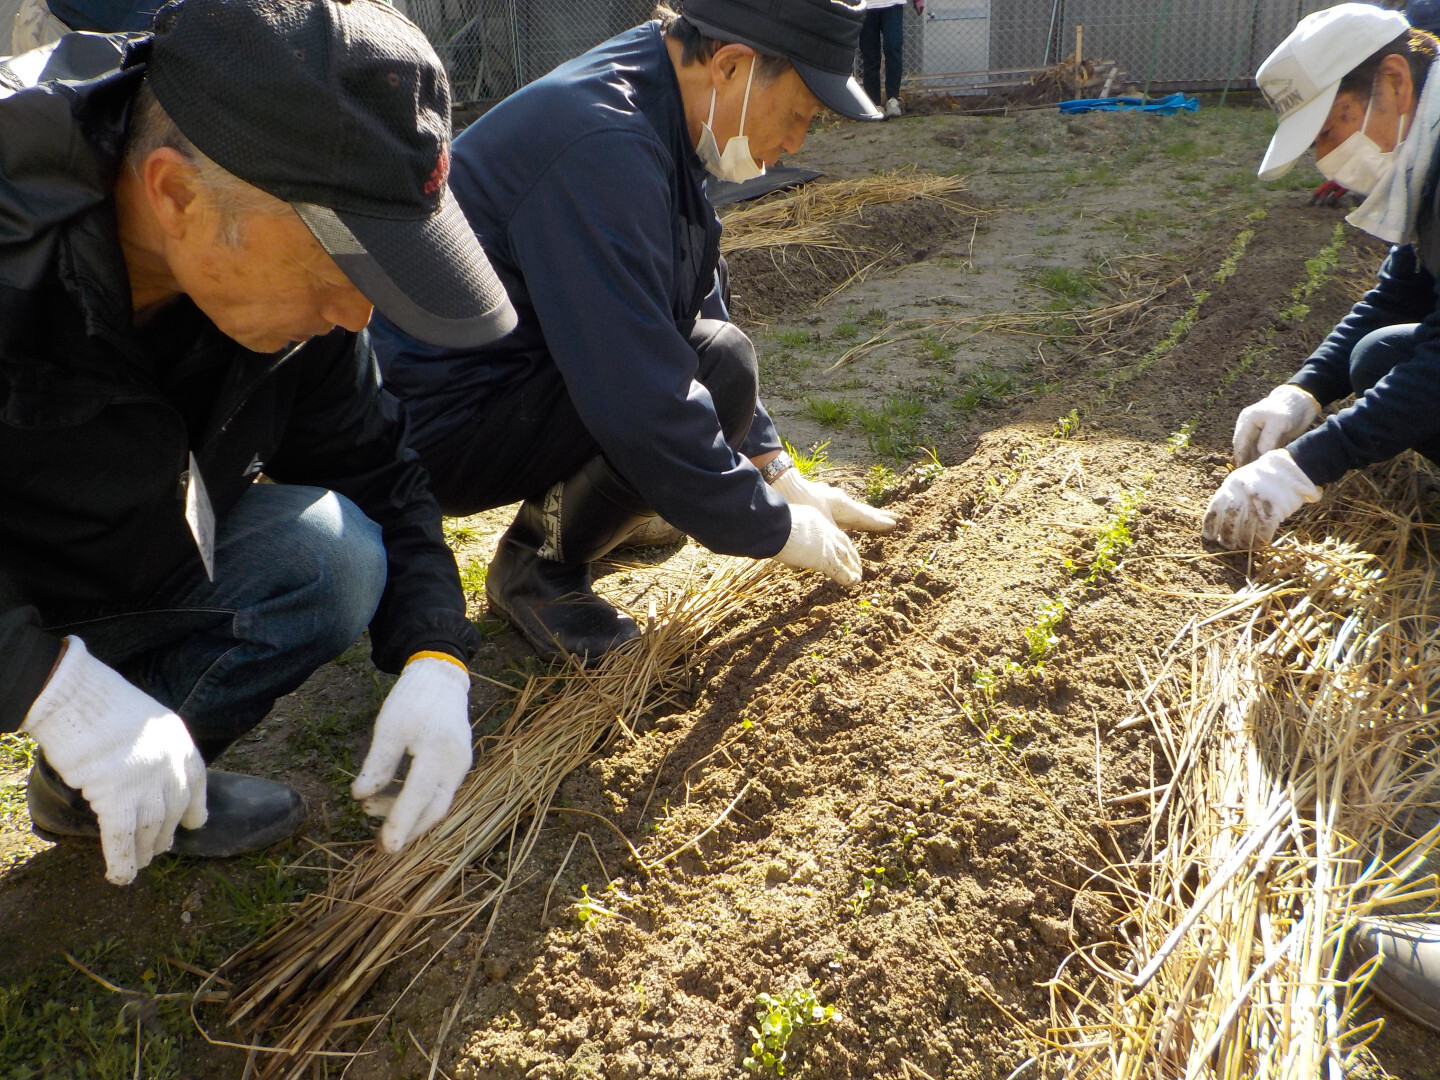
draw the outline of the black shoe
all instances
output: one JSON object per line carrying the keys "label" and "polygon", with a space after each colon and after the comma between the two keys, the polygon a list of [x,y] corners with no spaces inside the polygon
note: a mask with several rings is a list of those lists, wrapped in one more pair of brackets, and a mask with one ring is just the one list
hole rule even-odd
{"label": "black shoe", "polygon": [[[171,852],[202,858],[226,858],[266,848],[296,833],[306,819],[306,807],[302,795],[287,785],[256,777],[212,769],[207,771],[207,823],[199,829],[176,828]],[[80,791],[66,784],[42,756],[31,770],[26,797],[34,833],[53,842],[65,838],[100,839],[97,817]]]}
{"label": "black shoe", "polygon": [[640,634],[635,621],[596,595],[592,590],[590,564],[614,548],[652,515],[639,495],[598,455],[571,477],[551,489],[542,500],[526,500],[503,538],[486,575],[486,591],[491,607],[508,619],[543,657],[556,660],[569,655],[590,663]]}

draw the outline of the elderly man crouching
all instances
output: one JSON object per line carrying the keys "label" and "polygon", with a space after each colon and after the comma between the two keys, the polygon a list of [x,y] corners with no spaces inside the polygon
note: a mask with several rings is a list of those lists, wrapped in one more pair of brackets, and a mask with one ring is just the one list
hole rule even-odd
{"label": "elderly man crouching", "polygon": [[448,191],[449,106],[446,76],[420,31],[377,0],[178,0],[160,11],[152,37],[75,34],[0,66],[0,461],[0,731],[25,731],[42,751],[28,785],[32,824],[41,835],[99,838],[111,882],[126,883],[160,851],[228,857],[291,835],[304,819],[302,798],[286,785],[205,768],[285,695],[369,628],[377,667],[402,673],[381,708],[355,797],[377,796],[408,753],[414,760],[379,839],[395,851],[444,814],[471,760],[466,662],[477,642],[435,505],[394,403],[380,388],[365,329],[374,303],[420,338],[453,347],[476,346],[509,330],[515,315]]}

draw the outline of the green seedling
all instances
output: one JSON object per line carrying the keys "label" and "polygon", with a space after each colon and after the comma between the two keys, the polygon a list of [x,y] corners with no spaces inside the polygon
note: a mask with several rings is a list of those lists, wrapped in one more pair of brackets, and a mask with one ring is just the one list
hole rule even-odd
{"label": "green seedling", "polygon": [[808,452],[799,450],[791,443],[784,441],[784,447],[802,476],[807,478],[815,478],[829,464],[828,449],[830,442],[826,441],[812,445]]}
{"label": "green seedling", "polygon": [[1187,421],[1180,429],[1169,436],[1166,441],[1170,453],[1175,454],[1188,448],[1191,436],[1196,426],[1196,421]]}
{"label": "green seedling", "polygon": [[825,427],[836,429],[843,428],[854,417],[854,404],[844,398],[837,398],[806,397],[801,410],[803,416]]}
{"label": "green seedling", "polygon": [[972,675],[972,682],[988,702],[994,702],[1000,677],[992,668],[976,668]]}
{"label": "green seedling", "polygon": [[872,898],[882,877],[886,872],[885,868],[876,866],[872,868],[866,875],[862,876],[856,895],[852,900],[852,914],[858,918]]}
{"label": "green seedling", "polygon": [[821,1005],[815,992],[818,981],[808,988],[798,988],[780,998],[762,992],[756,998],[758,1027],[752,1024],[748,1029],[752,1039],[751,1053],[743,1059],[742,1065],[751,1072],[771,1071],[777,1076],[783,1076],[789,1051],[788,1044],[793,1034],[799,1029],[824,1025],[841,1016],[835,1006]]}
{"label": "green seedling", "polygon": [[1142,488],[1122,494],[1115,512],[1098,533],[1094,551],[1088,563],[1084,566],[1067,557],[1063,563],[1069,572],[1076,575],[1084,574],[1083,584],[1092,584],[1103,574],[1109,573],[1117,568],[1119,556],[1135,540],[1128,527],[1145,495]]}
{"label": "green seedling", "polygon": [[1031,664],[1040,665],[1059,643],[1059,638],[1055,631],[1068,613],[1068,602],[1063,598],[1057,598],[1036,607],[1036,622],[1023,631],[1029,650],[1028,659]]}
{"label": "green seedling", "polygon": [[1345,242],[1345,225],[1341,222],[1336,225],[1331,241],[1315,256],[1305,262],[1305,276],[1291,291],[1292,303],[1280,311],[1279,316],[1283,321],[1300,322],[1309,314],[1310,306],[1307,302],[1324,284],[1330,273],[1338,264],[1340,252]]}
{"label": "green seedling", "polygon": [[1255,234],[1254,226],[1267,215],[1266,209],[1259,209],[1246,216],[1246,221],[1251,223],[1251,227],[1242,230],[1231,244],[1220,266],[1213,275],[1213,279],[1216,284],[1222,284],[1234,274],[1245,251]]}
{"label": "green seedling", "polygon": [[836,338],[846,341],[852,341],[859,337],[861,332],[861,328],[859,324],[850,320],[844,320],[835,327],[833,334]]}
{"label": "green seedling", "polygon": [[865,498],[871,505],[880,506],[898,483],[898,476],[893,470],[882,464],[876,464],[871,467],[867,475],[865,490]]}
{"label": "green seedling", "polygon": [[924,486],[928,486],[945,473],[945,467],[939,460],[934,448],[925,448],[922,459],[914,469],[915,478]]}
{"label": "green seedling", "polygon": [[1068,439],[1078,432],[1080,425],[1080,420],[1078,409],[1072,409],[1069,413],[1057,419],[1052,438],[1059,439]]}

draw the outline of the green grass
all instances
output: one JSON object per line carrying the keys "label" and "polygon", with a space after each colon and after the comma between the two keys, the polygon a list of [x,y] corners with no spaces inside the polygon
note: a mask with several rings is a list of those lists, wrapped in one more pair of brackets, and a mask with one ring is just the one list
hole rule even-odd
{"label": "green grass", "polygon": [[854,404],[843,398],[824,398],[811,396],[805,399],[801,409],[802,415],[822,426],[834,429],[843,428],[854,417]]}
{"label": "green grass", "polygon": [[930,334],[920,336],[918,340],[918,346],[924,360],[933,363],[944,363],[952,357],[957,347],[954,343],[949,342]]}
{"label": "green grass", "polygon": [[888,398],[879,410],[861,407],[856,414],[857,422],[866,434],[869,445],[875,453],[898,461],[911,455],[918,447],[918,435],[919,425],[926,412],[924,400],[911,396]]}
{"label": "green grass", "polygon": [[469,562],[460,569],[460,578],[463,590],[468,600],[479,601],[485,597],[485,587],[488,571],[488,563],[478,559]]}
{"label": "green grass", "polygon": [[898,476],[893,470],[882,464],[874,464],[870,469],[866,477],[865,496],[866,500],[873,505],[880,506],[898,483]]}
{"label": "green grass", "polygon": [[1071,308],[1085,300],[1095,292],[1094,284],[1085,272],[1074,268],[1059,266],[1050,266],[1039,269],[1030,276],[1035,285],[1053,296],[1066,308]]}
{"label": "green grass", "polygon": [[983,405],[993,404],[1002,400],[1015,391],[1017,385],[1014,376],[1007,372],[981,367],[969,374],[953,401],[953,405],[962,412],[969,412]]}
{"label": "green grass", "polygon": [[856,322],[849,320],[844,320],[837,325],[832,332],[833,336],[843,341],[853,341],[859,337],[862,331],[861,326]]}
{"label": "green grass", "polygon": [[830,444],[828,440],[824,442],[812,445],[808,451],[801,451],[786,440],[783,444],[786,451],[794,462],[796,468],[804,478],[814,478],[829,464],[828,449]]}
{"label": "green grass", "polygon": [[[191,1031],[185,1000],[178,992],[191,988],[165,964],[139,970],[140,965],[120,957],[120,942],[111,940],[80,952],[79,962],[143,996],[110,994],[63,960],[49,963],[18,985],[0,988],[0,1075],[9,1080],[38,1080],[42,1077],[69,1080],[128,1080],[137,1074],[148,1080],[177,1080],[182,1074],[180,1034]],[[155,996],[175,992],[175,999]]]}
{"label": "green grass", "polygon": [[815,343],[815,337],[812,332],[796,328],[788,328],[775,331],[773,335],[776,342],[783,347],[792,349],[805,348]]}

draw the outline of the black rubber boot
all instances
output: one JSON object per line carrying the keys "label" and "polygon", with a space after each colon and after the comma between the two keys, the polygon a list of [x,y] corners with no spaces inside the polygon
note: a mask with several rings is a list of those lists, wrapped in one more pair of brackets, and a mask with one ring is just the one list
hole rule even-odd
{"label": "black rubber boot", "polygon": [[[207,823],[199,829],[176,828],[171,852],[202,858],[226,858],[264,849],[296,833],[306,819],[306,807],[302,795],[286,785],[261,778],[212,769],[207,771]],[[72,838],[99,840],[98,819],[80,791],[66,784],[42,756],[31,769],[27,792],[27,802],[34,833],[50,841]]]}
{"label": "black rubber boot", "polygon": [[591,588],[591,563],[613,549],[652,514],[641,498],[601,456],[596,456],[571,478],[552,487],[541,500],[526,500],[503,538],[486,575],[486,594],[492,608],[509,620],[544,658],[559,659],[569,655],[589,663],[640,634],[634,620],[596,595]]}

